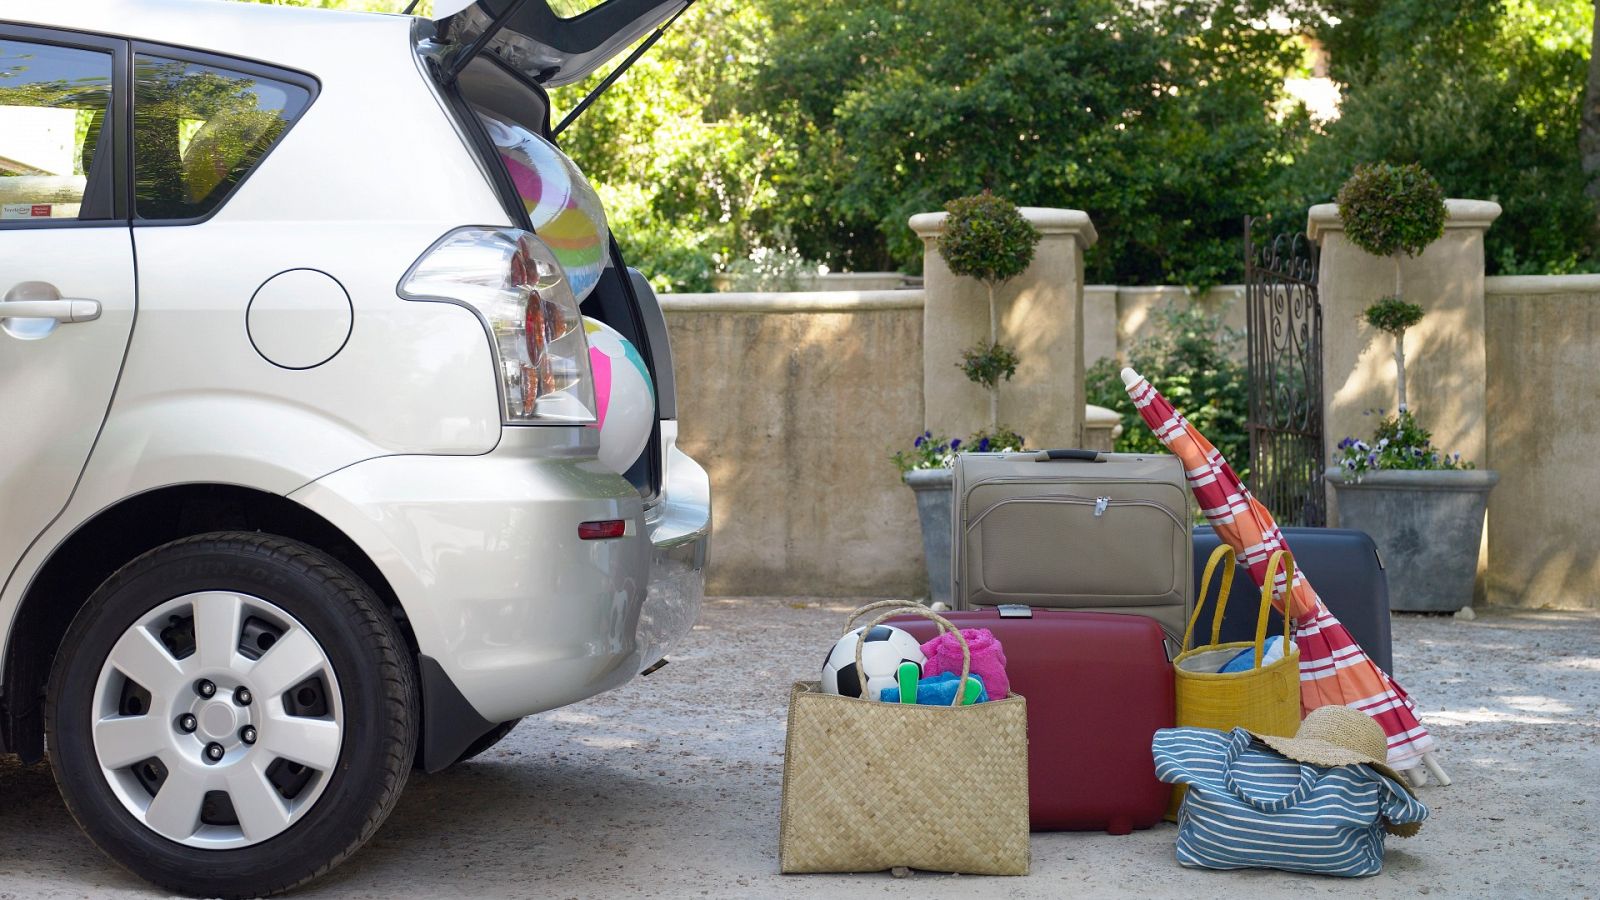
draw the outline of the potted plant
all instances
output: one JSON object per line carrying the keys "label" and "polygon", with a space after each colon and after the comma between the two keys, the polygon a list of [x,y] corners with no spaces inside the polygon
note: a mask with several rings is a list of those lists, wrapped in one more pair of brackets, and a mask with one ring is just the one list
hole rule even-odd
{"label": "potted plant", "polygon": [[929,583],[929,602],[949,605],[951,598],[952,510],[952,470],[956,455],[969,449],[976,452],[995,452],[1018,451],[1023,447],[1022,437],[1005,429],[997,434],[980,432],[967,441],[946,439],[927,430],[916,437],[910,450],[897,451],[890,459],[900,471],[904,482],[912,489],[916,498]]}
{"label": "potted plant", "polygon": [[1340,456],[1328,475],[1338,501],[1340,524],[1368,532],[1381,551],[1391,586],[1391,608],[1406,611],[1457,611],[1471,604],[1488,495],[1498,480],[1497,472],[1476,469],[1473,463],[1433,447],[1430,432],[1419,423],[1407,397],[1405,336],[1424,316],[1423,307],[1403,300],[1400,253],[1415,256],[1442,234],[1446,212],[1441,188],[1421,166],[1360,165],[1338,193],[1339,212],[1348,239],[1363,251],[1395,261],[1395,293],[1372,304],[1362,315],[1366,324],[1393,341],[1396,370],[1396,412],[1382,417],[1371,442],[1347,436],[1339,445]]}

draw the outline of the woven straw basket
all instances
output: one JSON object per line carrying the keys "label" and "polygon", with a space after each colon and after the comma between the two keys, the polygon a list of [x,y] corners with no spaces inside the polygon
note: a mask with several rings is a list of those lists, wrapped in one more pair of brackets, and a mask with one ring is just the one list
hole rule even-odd
{"label": "woven straw basket", "polygon": [[[1232,547],[1223,543],[1212,554],[1204,571],[1198,600],[1187,626],[1180,655],[1174,660],[1176,699],[1176,724],[1180,727],[1197,727],[1228,731],[1238,726],[1262,734],[1293,736],[1300,723],[1299,651],[1290,645],[1290,616],[1284,615],[1285,656],[1263,667],[1261,663],[1274,588],[1279,571],[1283,571],[1286,598],[1295,578],[1295,560],[1287,550],[1275,551],[1270,558],[1262,589],[1255,641],[1219,643],[1221,623],[1234,577],[1236,555]],[[1210,644],[1190,649],[1192,637],[1205,598],[1219,569],[1222,581],[1213,618]],[[1222,673],[1216,670],[1244,648],[1255,650],[1256,667],[1242,672]],[[1167,818],[1174,821],[1185,790],[1182,786],[1176,787]]]}
{"label": "woven straw basket", "polygon": [[[1026,718],[1025,700],[1018,695],[971,705],[935,706],[889,703],[822,693],[815,682],[794,683],[788,719],[780,833],[780,868],[783,873],[868,872],[900,867],[971,874],[1024,875],[1030,866]],[[942,630],[956,634],[963,647],[963,680],[970,665],[970,654],[954,625],[923,607],[888,601],[856,609],[845,628],[867,612],[888,608],[866,630],[896,615],[919,614],[936,621]]]}

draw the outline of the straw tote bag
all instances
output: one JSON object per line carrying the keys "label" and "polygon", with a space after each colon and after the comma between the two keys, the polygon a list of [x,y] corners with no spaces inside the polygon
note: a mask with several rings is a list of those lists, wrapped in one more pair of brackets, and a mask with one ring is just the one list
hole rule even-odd
{"label": "straw tote bag", "polygon": [[[1263,666],[1264,646],[1276,578],[1281,570],[1285,579],[1285,595],[1296,576],[1293,556],[1288,550],[1276,550],[1270,558],[1262,590],[1254,642],[1219,643],[1221,625],[1237,564],[1234,548],[1224,543],[1214,550],[1206,565],[1197,602],[1184,635],[1181,653],[1174,659],[1177,726],[1209,728],[1227,732],[1238,726],[1262,734],[1292,736],[1300,724],[1299,650],[1290,641],[1291,617],[1284,615],[1284,657]],[[1212,624],[1211,641],[1207,645],[1190,649],[1193,633],[1206,597],[1219,569],[1222,577]],[[1255,664],[1250,670],[1226,673],[1216,671],[1244,649],[1253,649]],[[1175,789],[1168,817],[1174,821],[1184,793],[1181,785]]]}
{"label": "straw tote bag", "polygon": [[[1017,695],[970,705],[935,706],[891,703],[822,693],[817,682],[796,682],[792,688],[788,720],[779,843],[780,869],[783,873],[870,872],[899,867],[970,874],[1025,875],[1030,865],[1026,718],[1025,700]],[[963,647],[963,681],[970,669],[970,651],[953,624],[923,607],[888,600],[863,607],[850,614],[845,633],[859,616],[882,609],[866,630],[896,616],[915,614],[934,620],[943,631],[955,634]],[[857,642],[857,667],[861,669],[861,642]]]}

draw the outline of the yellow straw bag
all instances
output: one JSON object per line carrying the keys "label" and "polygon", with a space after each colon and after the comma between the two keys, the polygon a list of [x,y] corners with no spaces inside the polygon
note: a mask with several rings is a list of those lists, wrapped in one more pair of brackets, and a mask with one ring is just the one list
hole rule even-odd
{"label": "yellow straw bag", "polygon": [[[1181,653],[1174,660],[1176,699],[1176,724],[1180,727],[1198,727],[1227,731],[1239,726],[1262,734],[1294,736],[1300,722],[1299,650],[1290,641],[1291,617],[1284,615],[1284,656],[1266,666],[1261,665],[1276,576],[1283,571],[1286,598],[1295,578],[1295,562],[1289,550],[1278,550],[1271,555],[1262,589],[1254,642],[1219,643],[1221,626],[1236,567],[1236,554],[1232,547],[1223,543],[1213,552],[1206,565],[1197,602],[1184,635]],[[1191,649],[1191,639],[1204,602],[1219,568],[1221,577],[1209,644]],[[1216,671],[1244,649],[1254,649],[1255,666],[1245,671],[1224,673]],[[1184,792],[1178,786],[1167,817],[1174,820]]]}
{"label": "yellow straw bag", "polygon": [[[795,682],[790,695],[779,841],[780,870],[784,873],[880,871],[897,867],[972,874],[1025,875],[1030,864],[1026,717],[1025,700],[1017,695],[969,705],[936,706],[892,703],[821,693],[817,682]],[[954,625],[924,607],[891,601],[872,604],[853,612],[845,628],[866,612],[888,608],[865,631],[897,615],[916,614],[934,620],[943,631],[955,634],[963,649],[963,682],[970,667],[970,650]],[[861,671],[861,642],[857,643],[857,667]]]}

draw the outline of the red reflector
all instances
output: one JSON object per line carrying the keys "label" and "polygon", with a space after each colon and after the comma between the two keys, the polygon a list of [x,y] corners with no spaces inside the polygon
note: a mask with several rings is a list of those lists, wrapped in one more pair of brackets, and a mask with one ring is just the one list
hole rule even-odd
{"label": "red reflector", "polygon": [[581,540],[592,540],[622,537],[626,532],[626,520],[611,520],[593,521],[580,523],[578,527],[578,534]]}

